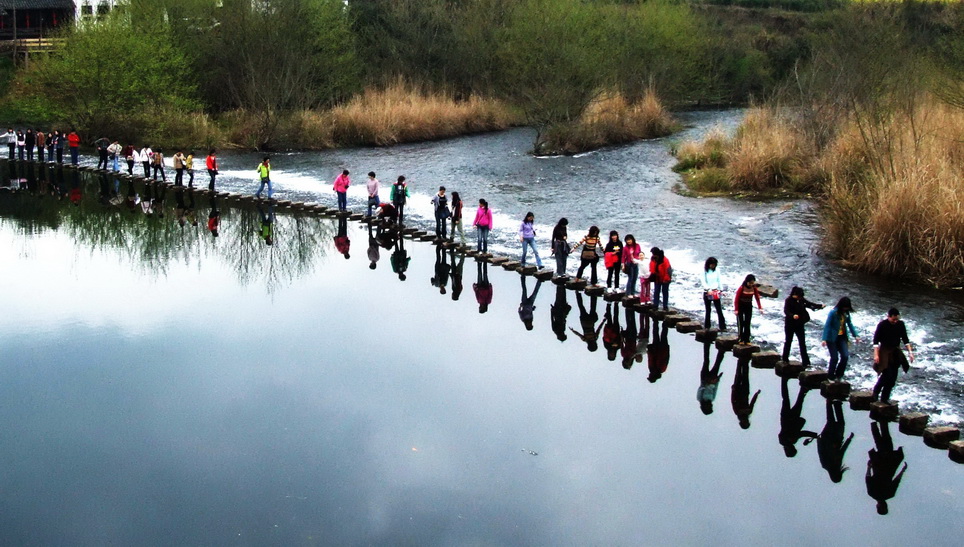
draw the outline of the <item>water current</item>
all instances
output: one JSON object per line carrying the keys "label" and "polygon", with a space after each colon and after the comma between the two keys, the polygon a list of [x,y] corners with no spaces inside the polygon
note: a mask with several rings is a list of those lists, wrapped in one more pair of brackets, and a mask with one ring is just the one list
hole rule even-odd
{"label": "water current", "polygon": [[[765,315],[755,314],[753,330],[757,342],[783,344],[782,301],[794,284],[804,287],[810,300],[826,304],[828,309],[814,314],[808,330],[809,352],[816,363],[826,362],[827,351],[819,346],[819,330],[830,307],[845,295],[855,302],[854,323],[863,338],[854,348],[847,379],[858,387],[871,386],[877,378],[871,367],[873,330],[891,306],[899,308],[918,352],[916,366],[894,398],[907,407],[931,412],[937,420],[954,424],[964,417],[964,297],[960,291],[940,291],[909,283],[888,281],[845,269],[821,253],[819,213],[812,201],[760,201],[685,197],[673,191],[681,177],[670,170],[674,161],[669,151],[671,142],[699,137],[714,126],[732,131],[741,120],[743,110],[687,112],[680,117],[688,128],[671,138],[654,140],[568,157],[534,157],[528,153],[534,134],[528,129],[382,148],[275,154],[272,163],[277,198],[335,204],[331,182],[342,168],[351,170],[353,183],[348,194],[351,209],[364,209],[366,173],[374,170],[383,183],[382,199],[387,199],[388,184],[402,173],[410,180],[412,195],[407,210],[422,228],[434,228],[430,199],[440,186],[461,193],[470,222],[479,198],[487,199],[495,213],[494,250],[515,256],[519,255],[517,232],[522,218],[529,210],[535,213],[539,249],[547,264],[552,226],[561,217],[568,217],[570,240],[581,238],[590,225],[634,235],[646,251],[654,245],[664,249],[678,276],[669,296],[674,307],[697,313],[702,307],[699,278],[706,256],[716,256],[730,297],[748,272],[781,290],[781,298],[764,303]],[[254,192],[258,153],[222,155],[219,188],[229,191]],[[574,273],[578,260],[570,260],[570,273]]]}

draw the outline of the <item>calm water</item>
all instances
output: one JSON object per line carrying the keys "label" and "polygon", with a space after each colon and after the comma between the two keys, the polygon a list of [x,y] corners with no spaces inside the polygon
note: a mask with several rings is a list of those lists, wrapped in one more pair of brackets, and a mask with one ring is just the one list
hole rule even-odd
{"label": "calm water", "polygon": [[[6,282],[0,328],[0,539],[7,544],[789,544],[955,544],[964,512],[964,474],[944,453],[888,428],[904,459],[892,471],[908,466],[884,516],[879,516],[866,479],[870,449],[886,452],[886,442],[875,443],[868,417],[846,407],[835,417],[821,396],[789,382],[785,393],[773,371],[741,368],[733,357],[639,316],[588,298],[452,256],[427,245],[404,240],[405,281],[395,271],[402,249],[379,247],[359,225],[274,212],[270,247],[259,235],[272,210],[240,209],[186,193],[113,190],[113,182],[67,175],[30,186],[37,193],[0,191],[0,275]],[[651,190],[653,225],[693,232],[711,247],[710,228],[672,215],[688,201]],[[600,341],[617,331],[624,344],[610,357],[604,344],[591,353],[579,334],[600,327]],[[781,206],[690,200],[723,221],[737,210]],[[789,220],[764,221],[801,241],[814,238],[812,224],[780,214]],[[721,375],[713,410],[705,415],[696,399],[697,389],[717,373]],[[482,154],[500,138],[525,144],[522,132],[458,140]],[[213,239],[204,225],[212,205],[222,212],[221,236]],[[492,304],[481,314],[475,288],[487,279],[492,284]],[[550,168],[584,159],[537,160],[520,155],[517,161]],[[532,331],[520,321],[520,305],[534,304]],[[350,238],[350,260],[335,250],[335,237]],[[759,389],[745,430],[737,419]],[[527,204],[504,205],[505,225]],[[631,203],[648,193],[627,182]],[[571,220],[591,204],[574,198]],[[156,200],[149,217],[138,202],[146,197]],[[892,473],[870,484],[885,491]],[[681,282],[672,301],[684,302]],[[810,252],[799,260],[820,264]],[[876,457],[875,473],[888,472]]]}

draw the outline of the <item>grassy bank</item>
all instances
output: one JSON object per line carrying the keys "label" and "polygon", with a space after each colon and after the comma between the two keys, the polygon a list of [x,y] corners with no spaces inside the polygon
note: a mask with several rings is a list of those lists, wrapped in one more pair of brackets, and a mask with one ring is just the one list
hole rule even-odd
{"label": "grassy bank", "polygon": [[826,249],[845,264],[865,271],[910,279],[941,286],[964,284],[964,112],[932,98],[909,110],[895,112],[872,123],[853,115],[843,119],[827,146],[816,147],[807,132],[807,118],[789,110],[751,109],[733,137],[714,130],[701,141],[684,143],[676,149],[677,165],[691,191],[706,194],[767,194],[777,192],[814,192],[821,205]]}

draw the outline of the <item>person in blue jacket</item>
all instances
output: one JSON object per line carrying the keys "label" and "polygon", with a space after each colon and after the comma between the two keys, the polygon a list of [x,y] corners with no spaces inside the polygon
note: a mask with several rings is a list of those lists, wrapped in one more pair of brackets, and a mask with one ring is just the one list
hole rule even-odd
{"label": "person in blue jacket", "polygon": [[851,321],[851,314],[853,309],[850,297],[843,297],[829,313],[823,329],[822,345],[828,348],[830,355],[830,360],[828,370],[828,375],[831,380],[842,378],[849,359],[849,345],[848,332],[853,335],[855,343],[859,343],[858,333]]}

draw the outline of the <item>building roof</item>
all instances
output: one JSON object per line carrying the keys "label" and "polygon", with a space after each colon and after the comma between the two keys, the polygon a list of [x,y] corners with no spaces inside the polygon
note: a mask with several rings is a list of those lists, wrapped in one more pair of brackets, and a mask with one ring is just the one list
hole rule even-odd
{"label": "building roof", "polygon": [[75,4],[73,0],[0,0],[0,9],[9,10],[15,9],[20,10],[53,9],[64,9],[75,10]]}

